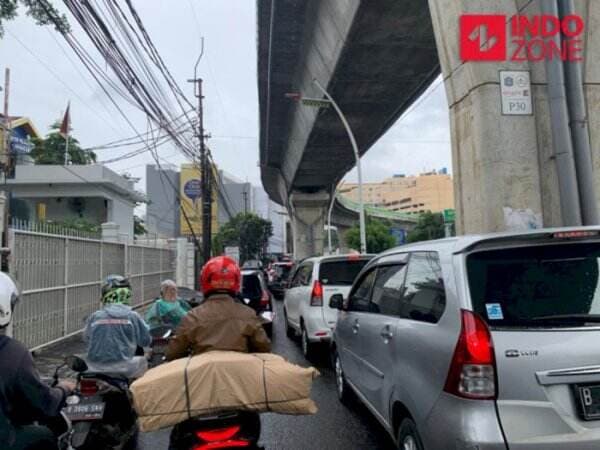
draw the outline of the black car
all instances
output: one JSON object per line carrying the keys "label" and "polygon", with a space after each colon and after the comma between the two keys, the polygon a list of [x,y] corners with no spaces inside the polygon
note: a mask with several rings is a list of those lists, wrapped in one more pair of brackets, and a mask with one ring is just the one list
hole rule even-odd
{"label": "black car", "polygon": [[279,300],[283,299],[285,290],[289,281],[289,277],[292,271],[293,263],[291,262],[277,262],[272,264],[269,271],[269,288],[274,297]]}
{"label": "black car", "polygon": [[242,286],[241,293],[244,303],[254,309],[261,320],[268,336],[272,337],[272,332],[274,316],[274,311],[272,301],[272,296],[268,288],[263,272],[260,270],[242,270]]}

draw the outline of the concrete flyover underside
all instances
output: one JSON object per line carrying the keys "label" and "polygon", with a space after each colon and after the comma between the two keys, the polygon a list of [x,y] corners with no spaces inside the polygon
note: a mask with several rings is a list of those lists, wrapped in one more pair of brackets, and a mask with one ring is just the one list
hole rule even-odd
{"label": "concrete flyover underside", "polygon": [[308,97],[321,97],[312,82],[315,78],[325,86],[347,117],[356,137],[361,155],[365,153],[429,85],[439,72],[439,64],[428,4],[423,0],[258,0],[257,4],[258,22],[258,66],[260,114],[260,162],[263,185],[271,198],[281,204],[289,206],[288,200],[293,191],[305,194],[324,192],[331,193],[344,175],[356,164],[347,134],[333,109],[316,109],[295,102],[285,97],[285,93],[296,92]]}

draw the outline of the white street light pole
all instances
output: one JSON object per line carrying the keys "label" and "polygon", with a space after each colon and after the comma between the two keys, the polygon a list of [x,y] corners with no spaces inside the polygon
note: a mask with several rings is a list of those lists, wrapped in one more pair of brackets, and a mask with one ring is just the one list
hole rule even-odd
{"label": "white street light pole", "polygon": [[[366,241],[365,218],[362,185],[362,175],[359,151],[354,135],[344,115],[338,105],[325,89],[319,82],[317,79],[313,79],[313,82],[333,106],[340,118],[347,132],[350,139],[356,160],[357,171],[358,175],[359,216],[360,236],[360,253],[366,253]],[[329,215],[331,215],[331,206],[330,208]]]}
{"label": "white street light pole", "polygon": [[328,211],[328,221],[327,225],[328,229],[328,252],[330,256],[332,253],[332,247],[331,226],[331,221],[332,211],[334,204],[336,196],[337,189],[334,189]]}

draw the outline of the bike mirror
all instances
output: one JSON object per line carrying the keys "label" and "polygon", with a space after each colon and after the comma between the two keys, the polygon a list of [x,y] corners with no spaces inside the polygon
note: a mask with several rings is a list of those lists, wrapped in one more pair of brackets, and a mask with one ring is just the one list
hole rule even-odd
{"label": "bike mirror", "polygon": [[79,373],[84,372],[88,369],[88,367],[85,361],[81,358],[77,356],[73,355],[66,358],[65,357],[65,362],[71,370],[72,370]]}

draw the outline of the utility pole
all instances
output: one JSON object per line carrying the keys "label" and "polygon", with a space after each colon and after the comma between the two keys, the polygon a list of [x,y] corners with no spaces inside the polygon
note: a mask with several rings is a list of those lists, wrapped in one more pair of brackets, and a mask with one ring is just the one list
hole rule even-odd
{"label": "utility pole", "polygon": [[242,192],[243,201],[244,207],[244,213],[247,214],[248,212],[248,194],[245,189],[245,186],[244,189]]}
{"label": "utility pole", "polygon": [[[211,238],[212,232],[211,228],[212,210],[212,169],[209,163],[205,141],[208,136],[205,134],[203,126],[203,108],[202,79],[196,77],[188,81],[195,84],[195,94],[198,99],[198,118],[197,137],[199,141],[200,151],[201,198],[202,208],[202,258],[204,264],[211,258]],[[197,263],[196,272],[199,273],[199,267]]]}
{"label": "utility pole", "polygon": [[[3,150],[0,161],[0,165],[4,175],[5,184],[11,168],[10,141],[11,131],[11,123],[9,115],[10,70],[8,67],[5,71],[4,98],[4,108],[3,113],[4,115]],[[0,192],[0,209],[2,228],[1,271],[8,272],[9,232],[9,212],[10,196],[7,190]]]}

